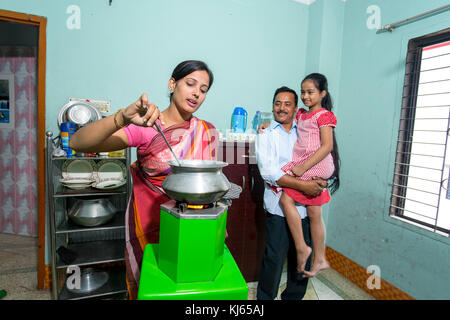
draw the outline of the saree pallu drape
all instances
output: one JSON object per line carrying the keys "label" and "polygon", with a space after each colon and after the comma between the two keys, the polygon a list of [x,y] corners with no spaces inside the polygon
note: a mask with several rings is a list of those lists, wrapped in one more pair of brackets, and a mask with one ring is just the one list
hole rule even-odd
{"label": "saree pallu drape", "polygon": [[[130,299],[136,299],[137,295],[143,254],[146,244],[159,242],[160,205],[170,200],[161,187],[164,178],[169,174],[171,169],[167,162],[174,159],[161,135],[157,134],[153,138],[147,149],[141,152],[137,151],[137,160],[130,167],[133,183],[133,187],[126,213],[126,245],[125,254],[127,289]],[[218,134],[214,126],[208,122],[192,117],[190,120],[163,130],[163,132],[176,155],[180,159],[192,159],[215,160],[218,146]]]}

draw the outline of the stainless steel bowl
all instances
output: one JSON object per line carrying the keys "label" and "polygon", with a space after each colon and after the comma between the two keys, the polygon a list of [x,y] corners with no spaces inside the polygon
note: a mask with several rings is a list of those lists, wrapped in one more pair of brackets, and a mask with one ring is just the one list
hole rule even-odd
{"label": "stainless steel bowl", "polygon": [[109,276],[107,272],[99,270],[92,268],[83,268],[80,273],[80,284],[79,288],[71,288],[67,287],[68,291],[75,293],[85,293],[93,291],[99,288],[105,284],[108,280]]}
{"label": "stainless steel bowl", "polygon": [[98,226],[108,222],[113,218],[117,211],[117,210],[109,200],[104,198],[99,199],[77,199],[75,204],[71,208],[68,213],[68,217],[74,222],[79,225],[89,227]]}
{"label": "stainless steel bowl", "polygon": [[167,176],[163,182],[162,187],[171,199],[192,204],[207,204],[215,202],[224,196],[230,188],[230,184],[221,169],[229,164],[224,162],[208,160],[180,160],[180,165],[175,161],[168,162],[173,171]]}
{"label": "stainless steel bowl", "polygon": [[93,104],[88,102],[80,101],[71,101],[62,107],[58,115],[58,126],[60,126],[62,122],[68,121],[73,122],[80,126],[84,126],[85,125],[98,120],[102,118],[101,114],[97,107]]}

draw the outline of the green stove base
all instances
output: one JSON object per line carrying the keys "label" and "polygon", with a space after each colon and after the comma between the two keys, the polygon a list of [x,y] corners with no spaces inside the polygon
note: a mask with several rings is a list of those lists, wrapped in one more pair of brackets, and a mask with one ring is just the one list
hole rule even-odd
{"label": "green stove base", "polygon": [[158,254],[159,244],[147,244],[144,251],[138,294],[138,300],[248,300],[248,287],[234,259],[226,246],[224,247],[223,264],[216,277],[213,281],[176,283],[162,271],[158,268],[157,258]]}

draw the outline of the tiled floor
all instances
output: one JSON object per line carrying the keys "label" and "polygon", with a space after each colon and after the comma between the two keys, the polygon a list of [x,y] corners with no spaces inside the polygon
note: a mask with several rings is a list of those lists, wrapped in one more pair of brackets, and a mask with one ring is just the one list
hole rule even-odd
{"label": "tiled floor", "polygon": [[7,300],[47,300],[52,298],[49,290],[37,290],[37,238],[0,233],[0,290],[6,290],[6,296],[2,299]]}
{"label": "tiled floor", "polygon": [[[2,298],[5,300],[47,300],[51,299],[51,294],[49,290],[37,290],[37,238],[0,233],[0,290],[6,290],[6,296]],[[309,281],[308,290],[303,300],[373,300],[374,298],[332,269],[327,269]],[[257,282],[248,283],[249,291],[249,300],[256,300],[256,292]],[[286,282],[286,273],[283,273],[280,286],[280,293],[285,288]]]}
{"label": "tiled floor", "polygon": [[[347,279],[333,269],[327,269],[309,280],[307,291],[303,299],[304,300],[375,300],[374,297],[364,291]],[[256,292],[257,282],[248,283],[249,291],[249,300],[256,300]],[[286,272],[284,272],[281,279],[279,291],[277,299],[279,299],[281,292],[286,288]]]}

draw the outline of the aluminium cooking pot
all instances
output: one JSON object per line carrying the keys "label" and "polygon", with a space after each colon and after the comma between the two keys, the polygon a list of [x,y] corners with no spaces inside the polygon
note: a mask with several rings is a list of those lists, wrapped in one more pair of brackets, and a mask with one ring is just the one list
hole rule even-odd
{"label": "aluminium cooking pot", "polygon": [[208,204],[213,203],[221,199],[231,187],[230,183],[221,169],[229,164],[220,161],[206,160],[188,160],[179,160],[180,165],[175,161],[168,162],[172,169],[171,173],[166,177],[162,184],[162,187],[169,197],[175,200],[192,204]]}
{"label": "aluminium cooking pot", "polygon": [[117,212],[117,210],[112,203],[108,199],[104,198],[99,198],[95,199],[77,199],[75,204],[71,208],[68,213],[68,217],[74,222],[79,225],[88,227],[92,227],[101,225],[106,223],[112,219]]}

